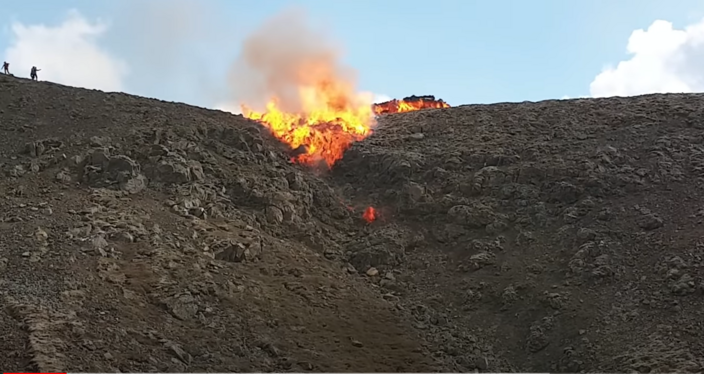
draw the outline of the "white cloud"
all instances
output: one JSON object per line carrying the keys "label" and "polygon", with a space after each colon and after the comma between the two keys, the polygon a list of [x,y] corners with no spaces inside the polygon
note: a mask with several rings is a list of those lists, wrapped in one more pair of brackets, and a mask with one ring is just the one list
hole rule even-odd
{"label": "white cloud", "polygon": [[126,62],[111,55],[98,44],[98,40],[107,30],[109,25],[98,20],[92,24],[77,11],[73,10],[69,12],[65,20],[59,26],[47,26],[43,24],[26,25],[18,22],[13,23],[11,27],[12,41],[4,53],[6,61],[10,62],[10,71],[17,76],[29,76],[30,67],[35,66],[42,70],[38,73],[40,79],[68,85],[107,91],[124,91],[124,80],[129,71]]}
{"label": "white cloud", "polygon": [[704,31],[704,18],[701,21],[681,29],[674,29],[671,22],[660,20],[653,22],[647,30],[639,29],[632,32],[627,44],[627,52],[631,55],[630,59],[620,62],[614,67],[606,67],[590,84],[590,92],[593,97],[628,96],[652,93],[670,93],[704,91]]}

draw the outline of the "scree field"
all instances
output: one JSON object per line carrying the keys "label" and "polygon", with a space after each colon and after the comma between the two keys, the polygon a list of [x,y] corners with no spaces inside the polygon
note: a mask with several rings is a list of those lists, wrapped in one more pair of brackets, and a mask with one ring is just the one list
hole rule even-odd
{"label": "scree field", "polygon": [[377,126],[322,170],[292,160],[291,149],[260,123],[223,112],[115,93],[110,93],[0,76],[0,337],[0,367],[7,372],[240,372],[244,371],[385,372],[405,371],[694,372],[704,370],[704,95],[651,95],[638,97],[473,105],[380,115]]}

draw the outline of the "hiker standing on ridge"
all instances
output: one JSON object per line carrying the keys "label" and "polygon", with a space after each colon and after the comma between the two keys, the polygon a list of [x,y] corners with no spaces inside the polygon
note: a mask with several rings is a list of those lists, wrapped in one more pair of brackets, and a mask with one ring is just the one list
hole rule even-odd
{"label": "hiker standing on ridge", "polygon": [[4,62],[2,66],[4,74],[9,75],[9,63],[5,61]]}
{"label": "hiker standing on ridge", "polygon": [[40,71],[41,71],[41,69],[37,69],[36,66],[33,66],[31,69],[30,76],[32,80],[38,80],[37,72]]}

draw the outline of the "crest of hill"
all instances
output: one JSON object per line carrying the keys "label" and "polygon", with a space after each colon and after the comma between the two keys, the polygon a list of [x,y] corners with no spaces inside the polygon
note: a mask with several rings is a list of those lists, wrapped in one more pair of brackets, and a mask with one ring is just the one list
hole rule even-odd
{"label": "crest of hill", "polygon": [[[320,175],[287,161],[289,151],[255,123],[229,113],[125,95],[0,76],[0,195],[1,335],[12,337],[0,346],[0,366],[18,370],[93,372],[280,371],[611,371],[694,372],[702,370],[704,251],[698,231],[703,220],[700,205],[704,160],[702,95],[667,95],[468,106],[381,116],[376,133],[351,148],[330,173]],[[370,225],[361,220],[361,211],[368,205],[376,207],[380,217]]]}

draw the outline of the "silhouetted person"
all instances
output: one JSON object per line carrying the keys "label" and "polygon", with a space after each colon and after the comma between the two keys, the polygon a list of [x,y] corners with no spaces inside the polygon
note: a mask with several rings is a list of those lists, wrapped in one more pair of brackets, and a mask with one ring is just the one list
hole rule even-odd
{"label": "silhouetted person", "polygon": [[36,66],[33,66],[31,69],[30,76],[32,80],[38,80],[37,72],[40,71],[41,71],[41,69],[37,69]]}
{"label": "silhouetted person", "polygon": [[9,70],[9,63],[5,61],[2,66],[4,74],[10,75]]}

